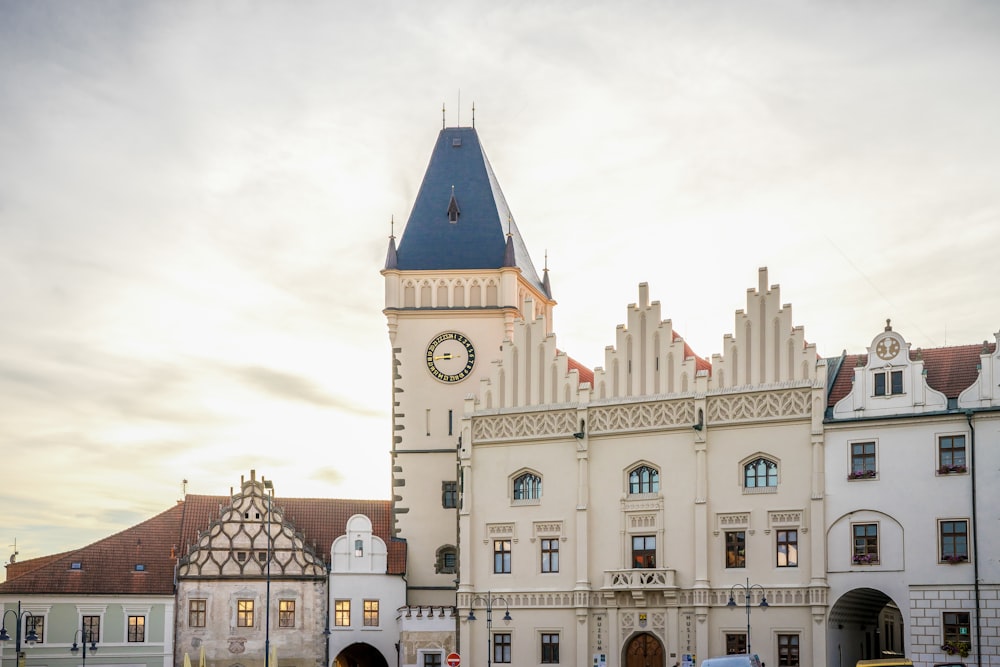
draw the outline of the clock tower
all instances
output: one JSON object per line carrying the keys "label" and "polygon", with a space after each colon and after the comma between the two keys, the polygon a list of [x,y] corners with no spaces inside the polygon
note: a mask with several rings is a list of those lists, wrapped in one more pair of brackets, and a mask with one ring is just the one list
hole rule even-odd
{"label": "clock tower", "polygon": [[[458,574],[458,513],[462,484],[458,476],[458,451],[464,398],[478,391],[479,380],[485,377],[518,318],[544,315],[550,324],[553,305],[547,275],[539,278],[474,127],[442,128],[408,220],[398,243],[391,236],[384,270],[386,316],[392,356],[392,480],[394,535],[407,541],[407,602],[411,605],[454,605]],[[531,305],[533,313],[523,313],[525,303]]]}

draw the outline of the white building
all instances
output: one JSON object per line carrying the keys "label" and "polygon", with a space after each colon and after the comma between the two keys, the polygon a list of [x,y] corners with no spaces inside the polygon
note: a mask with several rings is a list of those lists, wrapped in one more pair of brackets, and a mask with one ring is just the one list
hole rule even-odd
{"label": "white building", "polygon": [[[1000,664],[997,630],[998,586],[1000,582],[997,489],[1000,484],[1000,407],[997,369],[1000,365],[994,344],[916,350],[888,324],[873,340],[867,355],[846,355],[831,363],[835,380],[830,393],[830,418],[826,425],[826,515],[831,609],[828,620],[831,636],[826,664],[835,667],[853,665],[856,660],[895,652],[909,657],[919,666],[961,658],[972,664]],[[970,655],[949,654],[946,649]]]}

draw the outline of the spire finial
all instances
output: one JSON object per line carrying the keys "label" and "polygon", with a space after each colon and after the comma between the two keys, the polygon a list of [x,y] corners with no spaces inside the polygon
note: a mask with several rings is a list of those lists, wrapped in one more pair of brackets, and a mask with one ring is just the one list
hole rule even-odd
{"label": "spire finial", "polygon": [[886,321],[885,331],[892,331],[891,320],[890,318],[887,318]]}
{"label": "spire finial", "polygon": [[544,253],[544,260],[543,271],[548,272],[547,261],[548,254],[546,249]]}
{"label": "spire finial", "polygon": [[509,237],[512,235],[511,231],[512,221],[512,217],[510,213],[508,213],[508,225],[507,236]]}
{"label": "spire finial", "polygon": [[390,224],[390,239],[394,239],[394,215],[391,215]]}
{"label": "spire finial", "polygon": [[446,114],[445,105],[446,104],[442,103],[442,129],[445,129],[446,125]]}
{"label": "spire finial", "polygon": [[472,127],[474,130],[475,126],[475,104],[473,101],[472,108]]}

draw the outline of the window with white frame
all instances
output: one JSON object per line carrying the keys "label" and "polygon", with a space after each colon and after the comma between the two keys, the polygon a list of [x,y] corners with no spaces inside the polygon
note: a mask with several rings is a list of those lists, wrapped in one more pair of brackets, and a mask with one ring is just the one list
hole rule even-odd
{"label": "window with white frame", "polygon": [[861,565],[879,563],[878,523],[859,523],[852,525],[853,539],[853,563]]}
{"label": "window with white frame", "polygon": [[876,442],[872,441],[850,442],[850,468],[849,479],[868,479],[876,477],[877,473],[877,447]]}
{"label": "window with white frame", "polygon": [[874,396],[883,396],[898,395],[904,393],[903,388],[903,372],[900,370],[885,370],[874,372]]}
{"label": "window with white frame", "polygon": [[940,552],[940,562],[958,563],[967,561],[969,556],[968,547],[968,521],[964,519],[938,520]]}
{"label": "window with white frame", "polygon": [[967,473],[966,444],[965,435],[943,435],[938,437],[938,474]]}

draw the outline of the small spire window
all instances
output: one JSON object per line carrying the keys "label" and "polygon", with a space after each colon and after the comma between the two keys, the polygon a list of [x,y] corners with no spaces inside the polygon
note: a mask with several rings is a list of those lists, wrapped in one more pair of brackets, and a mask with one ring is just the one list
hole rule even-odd
{"label": "small spire window", "polygon": [[460,210],[458,206],[454,191],[454,187],[453,185],[449,205],[447,210],[449,222],[452,223],[457,223],[460,215]]}

